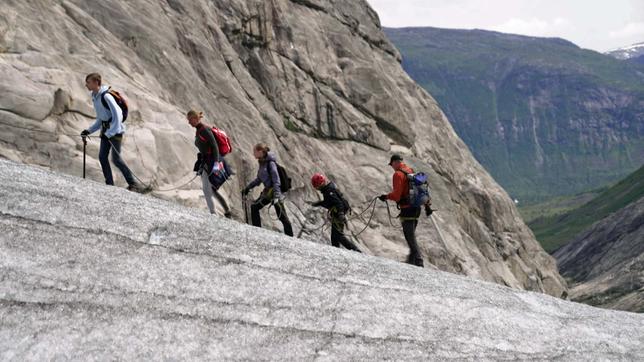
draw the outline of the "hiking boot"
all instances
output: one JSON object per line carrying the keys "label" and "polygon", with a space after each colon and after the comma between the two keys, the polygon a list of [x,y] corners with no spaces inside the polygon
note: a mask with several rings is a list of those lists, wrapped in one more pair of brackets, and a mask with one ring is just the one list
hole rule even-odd
{"label": "hiking boot", "polygon": [[418,257],[414,257],[411,255],[410,254],[407,258],[406,263],[408,263],[408,264],[420,267],[424,267],[424,263],[422,258]]}
{"label": "hiking boot", "polygon": [[142,185],[138,183],[134,183],[136,184],[132,184],[127,187],[127,190],[138,193],[143,194],[149,193],[151,191],[151,187],[147,186],[147,187]]}

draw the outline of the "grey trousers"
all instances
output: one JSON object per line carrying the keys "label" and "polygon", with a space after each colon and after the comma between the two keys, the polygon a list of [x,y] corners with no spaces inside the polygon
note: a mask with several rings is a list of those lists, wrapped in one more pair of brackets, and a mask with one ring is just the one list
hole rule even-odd
{"label": "grey trousers", "polygon": [[212,186],[205,171],[201,175],[202,184],[202,188],[206,201],[209,210],[211,214],[216,214],[216,209],[214,201],[215,197],[217,199],[224,209],[226,213],[230,212],[229,206],[223,196],[217,191],[213,190]]}

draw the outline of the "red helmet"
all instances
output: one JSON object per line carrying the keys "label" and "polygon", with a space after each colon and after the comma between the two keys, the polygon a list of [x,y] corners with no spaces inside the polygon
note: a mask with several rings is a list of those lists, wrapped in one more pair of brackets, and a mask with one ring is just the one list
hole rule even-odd
{"label": "red helmet", "polygon": [[320,173],[316,173],[312,176],[311,181],[311,183],[314,188],[317,189],[326,184],[327,182],[325,176]]}

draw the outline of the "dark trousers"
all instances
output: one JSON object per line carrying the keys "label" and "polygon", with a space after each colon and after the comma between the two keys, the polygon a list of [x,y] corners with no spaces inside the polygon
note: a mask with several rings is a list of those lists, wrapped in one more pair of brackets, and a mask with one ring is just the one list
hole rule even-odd
{"label": "dark trousers", "polygon": [[120,170],[129,185],[135,184],[135,181],[131,172],[120,156],[122,137],[117,135],[108,140],[105,136],[101,136],[101,140],[99,154],[99,159],[104,177],[107,185],[114,185],[114,182],[111,168],[108,157],[113,146],[112,155],[112,161],[116,167]]}
{"label": "dark trousers", "polygon": [[418,224],[418,220],[421,211],[420,208],[403,208],[400,215],[404,236],[410,249],[410,253],[408,259],[408,263],[418,266],[424,266],[423,260],[416,240],[415,232]]}
{"label": "dark trousers", "polygon": [[[272,200],[269,196],[268,198],[264,193],[251,205],[251,213],[252,225],[257,227],[261,227],[261,223],[260,210],[266,206],[271,204]],[[293,236],[293,232],[291,224],[286,212],[283,202],[279,202],[273,205],[279,219],[283,225],[284,233],[289,236]]]}
{"label": "dark trousers", "polygon": [[355,244],[348,239],[344,233],[344,229],[346,224],[344,217],[333,217],[332,219],[331,238],[332,246],[339,248],[341,243],[347,250],[354,250],[359,252],[359,250]]}

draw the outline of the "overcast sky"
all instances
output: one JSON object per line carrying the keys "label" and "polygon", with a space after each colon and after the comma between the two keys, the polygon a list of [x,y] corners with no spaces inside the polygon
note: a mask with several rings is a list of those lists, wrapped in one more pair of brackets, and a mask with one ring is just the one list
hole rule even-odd
{"label": "overcast sky", "polygon": [[644,41],[644,0],[367,0],[378,13],[383,26],[391,27],[422,26],[468,29],[477,28],[526,35],[564,38],[573,42],[582,47],[600,51],[604,51]]}

